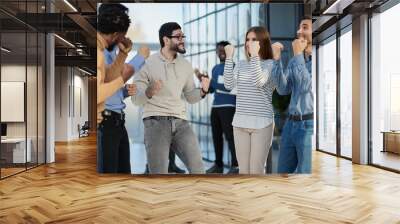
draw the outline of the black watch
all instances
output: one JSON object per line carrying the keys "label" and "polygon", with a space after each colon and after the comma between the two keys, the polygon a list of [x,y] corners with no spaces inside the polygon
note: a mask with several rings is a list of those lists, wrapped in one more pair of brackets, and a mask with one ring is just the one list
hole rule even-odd
{"label": "black watch", "polygon": [[204,93],[204,96],[208,94],[209,93],[209,89],[207,92],[202,89],[204,88],[200,88],[201,92]]}

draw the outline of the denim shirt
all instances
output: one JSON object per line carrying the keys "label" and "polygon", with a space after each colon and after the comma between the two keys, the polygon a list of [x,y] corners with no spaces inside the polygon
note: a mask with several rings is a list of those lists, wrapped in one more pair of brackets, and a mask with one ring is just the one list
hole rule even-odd
{"label": "denim shirt", "polygon": [[291,93],[291,98],[289,106],[289,114],[294,115],[305,115],[310,114],[314,112],[314,98],[312,90],[312,63],[311,56],[306,59],[303,54],[295,56],[290,60],[286,70],[284,71],[281,60],[275,61],[272,72],[272,79],[276,86],[277,90],[280,95],[287,95]]}
{"label": "denim shirt", "polygon": [[[128,92],[126,88],[122,86],[115,94],[108,98],[105,102],[105,109],[113,111],[118,113],[122,113],[126,106],[124,99],[128,97]],[[139,70],[142,66],[144,63],[145,59],[141,56],[138,54],[132,59],[130,64],[134,66],[135,72]],[[116,51],[117,47],[112,51],[104,50],[105,62],[107,65],[112,64],[115,59],[116,55]]]}

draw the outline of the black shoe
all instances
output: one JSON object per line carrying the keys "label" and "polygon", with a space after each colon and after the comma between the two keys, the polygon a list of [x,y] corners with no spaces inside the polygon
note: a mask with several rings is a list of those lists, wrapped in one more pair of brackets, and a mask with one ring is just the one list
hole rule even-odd
{"label": "black shoe", "polygon": [[239,173],[239,169],[238,166],[233,166],[229,169],[228,174],[238,174]]}
{"label": "black shoe", "polygon": [[148,164],[146,164],[146,168],[144,174],[149,174],[149,169]]}
{"label": "black shoe", "polygon": [[173,173],[184,174],[185,172],[185,170],[181,169],[175,164],[170,164],[172,165],[169,165],[168,169],[168,173]]}
{"label": "black shoe", "polygon": [[213,173],[223,173],[223,166],[219,166],[215,164],[205,172],[208,174]]}

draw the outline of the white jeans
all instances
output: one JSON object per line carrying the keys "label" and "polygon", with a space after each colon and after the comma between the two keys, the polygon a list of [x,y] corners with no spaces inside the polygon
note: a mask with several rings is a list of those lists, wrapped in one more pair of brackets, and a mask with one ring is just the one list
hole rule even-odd
{"label": "white jeans", "polygon": [[265,174],[265,168],[267,159],[272,142],[274,126],[274,123],[273,123],[267,127],[260,129],[251,129],[234,127],[234,137],[236,153],[239,166],[239,174]]}

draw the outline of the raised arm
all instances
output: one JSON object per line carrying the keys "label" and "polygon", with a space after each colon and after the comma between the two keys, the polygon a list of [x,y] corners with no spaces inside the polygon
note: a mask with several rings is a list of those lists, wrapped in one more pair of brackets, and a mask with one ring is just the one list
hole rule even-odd
{"label": "raised arm", "polygon": [[311,91],[312,87],[312,76],[310,72],[307,68],[303,54],[299,54],[299,55],[294,56],[291,60],[288,67],[288,72],[291,77],[298,87],[301,92],[301,93],[305,93]]}
{"label": "raised arm", "polygon": [[[104,82],[106,83],[122,75],[124,67],[126,56],[127,58],[128,53],[132,48],[132,42],[129,38],[125,38],[123,41],[118,44],[118,46],[120,50],[114,62],[106,67],[106,73],[104,77]],[[123,77],[124,82],[125,82],[131,77],[124,76]]]}
{"label": "raised arm", "polygon": [[99,55],[97,61],[97,104],[103,103],[106,99],[113,95],[119,88],[123,87],[124,83],[124,81],[121,75],[117,76],[116,77],[116,78],[106,83],[105,78],[106,74],[102,74],[106,71],[104,58],[103,51],[99,50],[97,50],[97,55]]}
{"label": "raised arm", "polygon": [[259,88],[264,88],[267,84],[270,77],[270,71],[267,67],[263,68],[262,68],[259,56],[255,56],[250,58],[251,70],[250,74],[253,75],[254,85]]}

